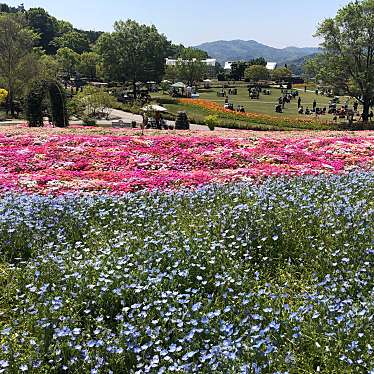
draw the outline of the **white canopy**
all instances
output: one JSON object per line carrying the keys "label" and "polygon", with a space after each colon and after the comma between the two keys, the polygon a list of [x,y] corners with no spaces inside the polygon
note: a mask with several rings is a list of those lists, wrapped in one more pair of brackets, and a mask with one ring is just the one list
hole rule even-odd
{"label": "white canopy", "polygon": [[181,82],[178,82],[174,84],[170,87],[177,88],[184,88],[182,89],[186,88],[186,85],[185,84]]}
{"label": "white canopy", "polygon": [[167,112],[167,109],[159,105],[154,104],[150,104],[142,108],[142,110],[146,112],[150,111],[159,112]]}

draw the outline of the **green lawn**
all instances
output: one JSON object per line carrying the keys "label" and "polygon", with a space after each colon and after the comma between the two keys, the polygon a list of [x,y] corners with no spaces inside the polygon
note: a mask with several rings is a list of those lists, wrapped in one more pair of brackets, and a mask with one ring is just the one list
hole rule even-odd
{"label": "green lawn", "polygon": [[[252,123],[250,119],[243,118],[243,120],[230,118],[224,114],[220,114],[220,126],[264,130],[285,130],[305,128],[314,129],[326,129],[326,123],[330,123],[333,119],[332,115],[325,115],[315,119],[314,115],[302,116],[297,113],[297,98],[293,100],[285,106],[284,113],[280,114],[275,112],[275,107],[278,102],[278,99],[282,94],[280,89],[271,89],[271,96],[261,94],[259,100],[254,100],[249,98],[247,86],[242,83],[235,86],[238,88],[238,95],[229,95],[229,102],[233,104],[235,109],[239,105],[243,106],[247,112],[259,113],[281,118],[285,117],[299,119],[306,118],[314,120],[315,124],[304,127],[295,123],[294,128],[291,123],[284,127],[283,124],[266,123]],[[191,121],[197,123],[203,123],[206,116],[212,113],[205,109],[189,105],[162,103],[172,115],[182,110],[187,112]],[[305,110],[308,106],[311,109],[313,105],[313,100],[317,100],[317,107],[328,107],[330,98],[321,95],[317,95],[313,92],[306,92],[300,91],[300,96]],[[199,89],[200,98],[218,103],[223,106],[225,99],[217,96],[217,92],[221,90],[217,87],[210,89]],[[152,97],[156,99],[170,99],[170,95],[156,94]],[[346,98],[342,98],[340,103],[344,104]],[[337,127],[329,124],[329,128]]]}
{"label": "green lawn", "polygon": [[[244,107],[246,112],[263,114],[281,118],[283,117],[299,119],[308,119],[315,120],[315,124],[310,127],[311,129],[326,128],[326,124],[332,127],[338,127],[335,125],[331,125],[334,116],[326,114],[317,118],[313,115],[306,116],[298,114],[297,102],[297,98],[286,104],[283,113],[276,113],[275,110],[278,100],[282,95],[281,90],[277,88],[270,88],[271,95],[265,95],[261,94],[259,100],[249,98],[247,84],[244,82],[236,82],[229,85],[237,88],[237,95],[229,95],[229,102],[233,104],[235,109],[240,105]],[[261,123],[253,123],[248,119],[232,119],[227,116],[220,114],[220,124],[226,127],[231,126],[238,128],[242,128],[266,130],[289,130],[293,126],[287,125],[285,129],[281,123],[277,126],[272,123],[263,124]],[[197,123],[203,123],[206,116],[212,113],[202,108],[181,104],[168,104],[162,103],[169,111],[173,115],[182,110],[187,112],[191,121]],[[301,105],[305,108],[312,109],[313,102],[315,99],[319,108],[328,107],[331,98],[316,94],[310,91],[304,92],[303,89],[298,92],[302,100]],[[217,92],[221,90],[221,84],[216,84],[212,89],[199,89],[200,98],[218,103],[223,106],[226,99],[217,96]],[[169,95],[159,93],[152,95],[156,99],[170,99]],[[344,105],[349,98],[341,96],[340,105]],[[354,100],[350,99],[348,105],[353,105]],[[299,125],[295,124],[295,129],[300,129]],[[317,125],[320,121],[321,126]]]}
{"label": "green lawn", "polygon": [[[238,87],[238,95],[233,95],[229,96],[229,102],[234,104],[234,109],[239,105],[243,105],[246,111],[271,115],[284,116],[294,116],[299,117],[297,110],[297,99],[292,100],[290,104],[286,104],[283,114],[275,113],[275,106],[278,102],[278,99],[282,94],[280,89],[271,89],[271,96],[266,96],[261,94],[259,100],[252,100],[249,98],[248,89],[245,87]],[[327,97],[318,95],[311,92],[300,92],[300,96],[302,100],[302,104],[304,108],[309,107],[311,110],[314,99],[317,101],[317,107],[328,107],[329,102],[331,99]],[[225,99],[217,96],[218,89],[203,90],[199,90],[200,98],[209,100],[224,104]],[[330,120],[332,116],[325,116]]]}

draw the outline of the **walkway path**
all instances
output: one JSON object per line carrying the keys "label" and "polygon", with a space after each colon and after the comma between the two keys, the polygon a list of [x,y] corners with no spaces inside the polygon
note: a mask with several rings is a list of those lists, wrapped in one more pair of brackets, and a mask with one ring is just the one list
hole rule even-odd
{"label": "walkway path", "polygon": [[[122,110],[112,109],[111,112],[111,118],[113,118],[116,120],[121,120],[126,123],[131,123],[132,121],[136,121],[139,125],[142,121],[142,116],[123,111]],[[198,130],[209,131],[209,128],[207,126],[203,125],[194,124],[190,124],[190,129],[193,130]],[[168,120],[164,121],[169,125],[171,126],[175,126],[175,121]],[[111,125],[111,121],[99,121],[98,124],[100,124]],[[230,129],[223,128],[219,127],[216,127],[217,130],[227,130],[229,131]]]}

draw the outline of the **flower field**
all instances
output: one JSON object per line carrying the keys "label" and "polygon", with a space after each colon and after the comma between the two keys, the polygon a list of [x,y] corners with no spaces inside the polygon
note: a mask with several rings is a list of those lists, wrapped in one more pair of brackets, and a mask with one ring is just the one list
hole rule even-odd
{"label": "flower field", "polygon": [[277,116],[260,113],[248,112],[237,112],[224,108],[222,104],[212,101],[204,99],[198,99],[180,98],[177,102],[193,107],[197,107],[209,111],[210,114],[216,114],[222,117],[222,116],[228,119],[245,119],[252,123],[274,126],[276,128],[292,128],[307,129],[326,130],[334,128],[335,124],[324,121],[318,120],[313,117],[297,117]]}
{"label": "flower field", "polygon": [[179,135],[172,133],[161,136],[157,134],[142,137],[135,132],[115,132],[98,135],[87,130],[80,133],[51,131],[47,132],[42,130],[30,134],[25,132],[16,133],[0,132],[0,191],[38,192],[43,194],[91,191],[104,191],[116,193],[129,192],[146,189],[179,189],[183,187],[197,187],[205,184],[244,181],[272,176],[293,176],[338,173],[345,173],[357,169],[372,170],[374,166],[374,133],[358,136],[342,133],[336,136],[272,137],[255,137],[249,132],[233,137],[230,132],[223,136],[203,136],[195,134]]}
{"label": "flower field", "polygon": [[116,197],[67,195],[56,198],[33,195],[6,194],[0,200],[0,239],[3,263],[0,273],[2,288],[0,318],[0,373],[170,373],[174,372],[229,373],[373,373],[373,252],[374,178],[372,172],[345,176],[311,176],[292,179],[276,178],[259,185],[238,185],[204,188],[194,192],[172,193],[139,193]]}
{"label": "flower field", "polygon": [[168,373],[374,373],[373,289],[374,221],[374,134],[370,132],[354,133],[290,133],[220,132],[149,132],[145,137],[136,131],[75,128],[65,129],[28,129],[0,127],[0,373],[93,373]]}

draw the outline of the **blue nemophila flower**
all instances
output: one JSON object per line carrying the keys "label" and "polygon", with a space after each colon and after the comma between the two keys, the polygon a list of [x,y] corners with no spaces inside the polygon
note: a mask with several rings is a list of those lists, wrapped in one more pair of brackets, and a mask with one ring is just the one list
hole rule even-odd
{"label": "blue nemophila flower", "polygon": [[[6,260],[7,289],[5,305],[12,305],[2,315],[0,362],[10,362],[14,371],[26,363],[40,370],[116,372],[119,364],[134,372],[242,372],[284,372],[286,366],[296,371],[307,371],[304,366],[315,367],[315,351],[324,354],[324,369],[344,372],[349,365],[369,372],[372,353],[370,337],[372,296],[373,194],[374,177],[369,172],[344,176],[273,179],[257,185],[245,184],[207,187],[201,190],[172,193],[140,193],[121,196],[66,196],[57,198],[8,194],[0,199],[0,252]],[[53,337],[48,362],[42,354],[48,336]]]}
{"label": "blue nemophila flower", "polygon": [[9,362],[6,360],[0,360],[0,366],[1,368],[5,368],[9,366]]}

